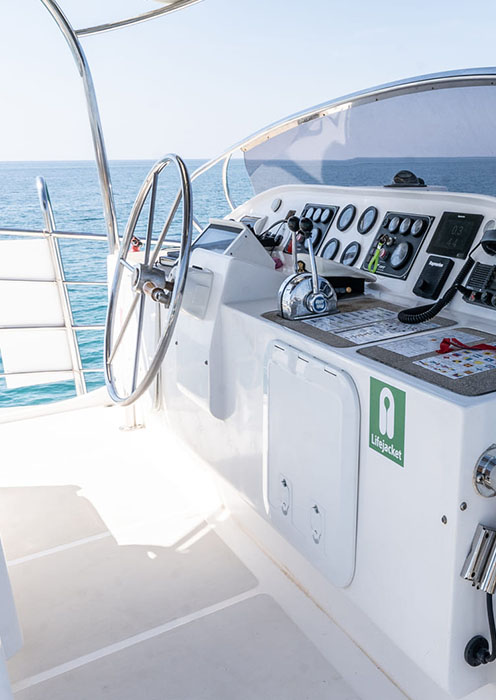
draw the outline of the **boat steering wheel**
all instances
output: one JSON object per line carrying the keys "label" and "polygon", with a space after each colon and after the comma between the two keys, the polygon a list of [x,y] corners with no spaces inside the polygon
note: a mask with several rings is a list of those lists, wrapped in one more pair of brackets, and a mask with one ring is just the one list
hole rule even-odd
{"label": "boat steering wheel", "polygon": [[[105,378],[108,391],[113,401],[124,406],[131,404],[141,397],[156,377],[170,344],[181,306],[187,277],[192,238],[192,223],[193,219],[191,183],[185,163],[176,154],[168,154],[153,166],[142,185],[131,212],[116,263],[108,305],[104,342]],[[152,238],[158,180],[160,173],[171,163],[175,165],[180,177],[180,188],[152,252]],[[182,228],[178,259],[169,267],[157,263],[164,240],[182,201]],[[144,353],[143,330],[146,302],[154,304],[158,329],[154,334],[158,337],[154,343],[155,349],[149,353],[147,366],[141,367]],[[149,193],[151,193],[144,254],[139,253],[131,247],[139,218]],[[116,318],[122,311],[122,306],[117,303],[123,291],[131,295],[131,303],[116,334]],[[124,350],[124,360],[119,359],[119,371],[126,381],[116,380],[115,363],[120,351]],[[162,329],[162,306],[167,310],[167,318]],[[129,279],[130,288],[122,286],[124,275]],[[129,338],[131,327],[134,331],[134,339]],[[127,342],[122,342],[127,334]]]}

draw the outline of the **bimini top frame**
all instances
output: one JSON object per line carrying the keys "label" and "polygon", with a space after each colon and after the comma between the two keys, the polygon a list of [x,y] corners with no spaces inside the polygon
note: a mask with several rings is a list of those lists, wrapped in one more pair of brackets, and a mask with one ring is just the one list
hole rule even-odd
{"label": "bimini top frame", "polygon": [[116,251],[119,247],[119,238],[109,166],[96,96],[95,90],[88,62],[78,37],[102,33],[122,27],[137,24],[175,11],[196,3],[201,0],[172,0],[163,7],[134,17],[101,25],[75,30],[66,16],[55,0],[40,0],[50,13],[66,40],[75,61],[83,82],[98,173],[103,203],[109,248],[111,253]]}
{"label": "bimini top frame", "polygon": [[201,166],[193,175],[192,180],[204,173],[218,163],[223,162],[223,171],[222,178],[225,197],[232,210],[236,207],[231,198],[228,180],[228,170],[229,162],[234,153],[240,151],[244,153],[269,140],[297,126],[359,104],[365,104],[411,93],[460,87],[496,85],[496,67],[486,67],[436,73],[410,78],[397,81],[349,94],[320,104],[292,115],[265,127],[257,131],[245,139],[235,144],[215,158]]}

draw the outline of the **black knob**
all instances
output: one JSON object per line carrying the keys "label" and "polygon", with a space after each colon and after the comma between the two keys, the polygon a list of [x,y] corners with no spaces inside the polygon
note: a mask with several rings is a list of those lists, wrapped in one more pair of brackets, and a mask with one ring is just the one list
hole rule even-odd
{"label": "black knob", "polygon": [[292,216],[288,219],[287,224],[289,229],[293,232],[298,232],[300,227],[300,221],[299,217],[295,216]]}
{"label": "black knob", "polygon": [[313,227],[313,223],[311,219],[306,217],[302,217],[300,220],[299,224],[301,233],[303,233],[305,237],[309,237],[311,235]]}

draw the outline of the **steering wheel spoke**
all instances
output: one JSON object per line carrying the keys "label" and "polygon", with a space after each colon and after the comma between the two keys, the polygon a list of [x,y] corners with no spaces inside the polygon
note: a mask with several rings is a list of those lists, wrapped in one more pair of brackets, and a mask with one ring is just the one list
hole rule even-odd
{"label": "steering wheel spoke", "polygon": [[154,265],[158,258],[164,242],[167,232],[169,229],[170,225],[174,218],[182,198],[182,193],[183,192],[179,191],[176,196],[168,215],[163,228],[158,238],[154,248],[151,260],[151,264]]}
{"label": "steering wheel spoke", "polygon": [[112,363],[119,348],[126,331],[133,316],[136,308],[137,303],[140,297],[139,293],[135,293],[133,300],[124,320],[118,334],[113,346],[112,351],[109,357],[109,363]]}
{"label": "steering wheel spoke", "polygon": [[156,172],[153,176],[152,184],[151,197],[148,220],[147,237],[145,247],[144,264],[148,266],[151,247],[152,240],[156,198],[158,178]]}
{"label": "steering wheel spoke", "polygon": [[138,317],[136,340],[132,381],[131,389],[132,393],[136,390],[139,368],[141,357],[141,351],[143,331],[144,312],[146,299],[146,297],[143,293],[140,298]]}
{"label": "steering wheel spoke", "polygon": [[132,273],[134,272],[134,266],[129,263],[125,258],[121,257],[119,259],[119,264]]}
{"label": "steering wheel spoke", "polygon": [[[169,154],[155,164],[143,183],[130,215],[115,269],[109,300],[105,333],[105,377],[110,397],[117,403],[128,405],[139,399],[150,386],[157,374],[170,344],[181,306],[187,276],[192,238],[192,201],[191,184],[185,163],[177,155]],[[152,251],[152,243],[159,175],[170,163],[174,164],[179,172],[181,184],[159,237]],[[162,268],[156,264],[163,243],[181,203],[182,207],[182,230],[179,257],[174,268],[174,274],[166,274]],[[142,262],[132,265],[127,258],[138,221],[146,200],[150,194],[147,234]],[[134,345],[126,340],[127,347],[134,350],[128,373],[128,380],[120,376],[117,382],[115,362],[118,349],[122,346],[124,337],[134,317],[136,321],[136,333]],[[122,285],[130,278],[123,275],[124,270],[133,274],[130,283],[134,296],[121,326],[117,334],[115,327]],[[156,302],[155,321],[157,328],[150,333],[147,325],[153,320],[147,312],[151,305],[146,303],[146,295]],[[126,353],[119,364],[119,374],[126,375]],[[156,347],[150,352],[146,345],[152,339],[158,331]],[[163,305],[168,309],[161,319]],[[117,387],[125,386],[131,389],[121,389]]]}

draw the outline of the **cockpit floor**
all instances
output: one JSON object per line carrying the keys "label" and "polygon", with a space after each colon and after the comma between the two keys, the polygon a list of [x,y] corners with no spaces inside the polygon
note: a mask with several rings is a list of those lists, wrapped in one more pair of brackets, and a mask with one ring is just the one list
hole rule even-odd
{"label": "cockpit floor", "polygon": [[[326,641],[330,653],[321,651],[299,623],[314,618],[317,629],[320,611],[263,553],[249,555],[248,560],[264,561],[262,568],[250,567],[219,534],[228,519],[209,476],[195,462],[196,458],[163,427],[127,432],[117,430],[123,417],[117,409],[95,408],[0,425],[0,435],[5,459],[0,477],[0,530],[24,638],[24,648],[8,662],[15,700],[213,700],[358,700],[359,695],[336,670],[329,658],[334,644],[339,656],[350,642],[338,645],[332,635]],[[365,658],[352,674],[373,693],[359,696],[394,700],[405,697]],[[296,622],[291,610],[300,609]]]}

